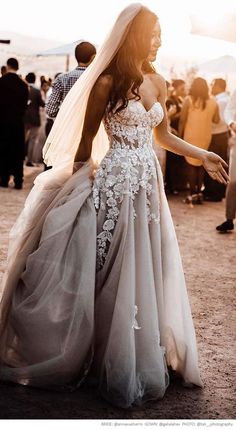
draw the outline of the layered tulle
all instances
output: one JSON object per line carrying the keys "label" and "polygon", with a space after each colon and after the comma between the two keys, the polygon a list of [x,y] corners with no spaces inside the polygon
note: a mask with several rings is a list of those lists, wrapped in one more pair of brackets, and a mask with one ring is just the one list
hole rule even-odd
{"label": "layered tulle", "polygon": [[[167,365],[181,374],[186,383],[201,385],[195,335],[177,241],[164,190],[161,170],[152,148],[152,129],[162,122],[164,113],[159,102],[154,103],[148,112],[138,100],[131,100],[125,109],[116,114],[108,110],[93,142],[91,158],[99,164],[94,182],[93,177],[95,166],[91,160],[72,176],[73,159],[80,141],[89,94],[98,77],[102,74],[122,44],[133,19],[142,8],[141,4],[131,4],[122,12],[96,58],[70,92],[62,105],[44,149],[45,160],[54,168],[37,177],[24,208],[11,232],[7,271],[3,281],[4,292],[0,307],[0,378],[6,380],[28,385],[59,389],[74,389],[89,377],[96,382],[102,395],[116,405],[124,407],[150,399],[162,398],[169,383]],[[113,219],[106,218],[113,204]],[[103,157],[108,149],[108,138],[110,147],[104,161]],[[105,187],[108,179],[107,192],[101,189]],[[113,177],[108,173],[113,169]]]}
{"label": "layered tulle", "polygon": [[[38,386],[77,386],[90,370],[97,380],[101,393],[110,401],[125,408],[136,402],[163,397],[168,383],[167,364],[181,374],[186,382],[201,385],[197,360],[196,341],[175,232],[163,188],[161,170],[156,159],[158,182],[153,179],[153,203],[160,207],[160,221],[155,223],[148,223],[146,209],[146,192],[142,189],[133,203],[129,195],[124,198],[104,266],[96,273],[96,237],[103,223],[102,214],[96,213],[92,197],[92,183],[87,166],[71,177],[53,200],[47,215],[41,215],[44,220],[40,238],[36,235],[26,266],[15,286],[8,317],[4,327],[5,335],[1,337],[1,356],[3,363],[0,375],[2,379]],[[138,217],[132,216],[134,209]]]}

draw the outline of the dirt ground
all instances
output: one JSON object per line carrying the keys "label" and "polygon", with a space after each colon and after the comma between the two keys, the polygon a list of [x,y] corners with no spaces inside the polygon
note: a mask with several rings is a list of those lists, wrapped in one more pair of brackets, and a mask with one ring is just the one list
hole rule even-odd
{"label": "dirt ground", "polygon": [[[228,234],[218,234],[215,230],[215,226],[224,220],[224,203],[205,203],[201,206],[190,207],[183,204],[184,194],[176,196],[170,196],[169,201],[175,225],[183,261],[187,284],[198,341],[201,374],[204,384],[204,388],[189,389],[182,386],[179,380],[172,381],[163,400],[148,403],[141,407],[136,407],[126,410],[113,407],[100,398],[95,389],[84,386],[75,392],[71,393],[53,393],[48,391],[2,383],[0,385],[0,418],[108,419],[231,419],[236,418],[235,390],[236,382],[233,373],[235,350],[233,346],[235,327],[233,300],[233,289],[236,283],[236,231]],[[32,184],[33,178],[39,173],[40,168],[25,168],[25,189],[19,190],[0,188],[0,236],[1,240],[0,263],[0,277],[5,269],[8,238],[9,231],[22,207]]]}

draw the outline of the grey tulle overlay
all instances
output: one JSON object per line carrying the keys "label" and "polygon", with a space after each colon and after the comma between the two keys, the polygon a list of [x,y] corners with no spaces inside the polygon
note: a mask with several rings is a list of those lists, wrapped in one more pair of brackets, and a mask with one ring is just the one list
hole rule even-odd
{"label": "grey tulle overlay", "polygon": [[[117,406],[126,407],[146,400],[162,398],[169,383],[168,366],[179,373],[185,382],[201,386],[195,335],[176,236],[164,191],[162,173],[152,146],[152,128],[162,121],[163,113],[161,107],[157,102],[147,112],[140,102],[132,101],[125,110],[115,113],[106,113],[104,123],[110,142],[110,149],[95,172],[90,161],[72,176],[65,175],[65,181],[57,171],[49,174],[52,180],[42,192],[39,200],[32,210],[28,219],[28,226],[17,246],[10,251],[14,257],[5,278],[5,288],[1,306],[1,333],[0,337],[1,355],[0,378],[26,385],[60,389],[75,389],[88,378],[95,380],[102,395]],[[20,237],[20,220],[27,215],[23,211],[11,234]]]}

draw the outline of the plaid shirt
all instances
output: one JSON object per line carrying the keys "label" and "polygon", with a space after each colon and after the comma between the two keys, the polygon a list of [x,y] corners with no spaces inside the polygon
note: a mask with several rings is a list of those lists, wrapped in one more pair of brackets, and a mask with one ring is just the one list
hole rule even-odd
{"label": "plaid shirt", "polygon": [[52,92],[47,102],[45,107],[46,109],[46,113],[49,118],[55,118],[58,113],[60,106],[67,94],[73,86],[77,80],[82,74],[86,68],[77,66],[75,69],[67,73],[62,74],[57,77],[52,86]]}

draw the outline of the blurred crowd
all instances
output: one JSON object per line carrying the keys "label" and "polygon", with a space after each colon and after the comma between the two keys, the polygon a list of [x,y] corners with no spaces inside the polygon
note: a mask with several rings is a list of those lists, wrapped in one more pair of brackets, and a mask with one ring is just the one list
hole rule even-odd
{"label": "blurred crowd", "polygon": [[[96,55],[96,48],[88,42],[82,42],[75,48],[75,55],[78,65],[74,70],[66,73],[58,73],[53,78],[42,76],[36,76],[34,72],[30,72],[24,77],[17,74],[19,66],[17,59],[11,57],[5,65],[1,67],[0,90],[0,186],[8,188],[10,176],[13,176],[15,188],[20,190],[23,185],[24,165],[31,167],[43,163],[42,154],[42,149],[64,98],[77,80],[86,69]],[[183,79],[175,79],[170,82],[166,81],[167,93],[166,106],[168,125],[171,132],[195,146],[215,152],[219,155],[228,163],[230,156],[231,147],[235,146],[235,106],[227,113],[231,102],[226,81],[221,78],[216,78],[209,85],[205,79],[198,77],[192,80],[190,87]],[[224,198],[226,193],[226,186],[212,180],[205,172],[200,160],[182,156],[170,152],[160,147],[154,146],[162,168],[167,193],[174,195],[186,190],[187,196],[185,202],[192,205],[201,204],[204,200],[218,202]],[[233,220],[235,216],[236,197],[234,190],[230,199],[234,201],[230,216]]]}
{"label": "blurred crowd", "polygon": [[[226,90],[226,81],[223,79],[214,79],[209,87],[205,79],[198,77],[192,81],[192,85],[188,88],[184,80],[180,79],[176,79],[171,82],[167,82],[167,98],[166,105],[168,122],[170,131],[177,136],[198,147],[215,152],[219,155],[227,162],[228,158],[228,140],[230,136],[230,130],[224,118],[224,111],[228,102],[230,97]],[[220,201],[225,197],[225,186],[214,181],[206,174],[200,160],[182,156],[168,152],[167,153],[162,150],[161,159],[162,168],[165,176],[166,188],[169,193],[176,194],[183,190],[189,189],[189,195],[186,200],[187,203],[197,204],[201,204],[203,200]]]}
{"label": "blurred crowd", "polygon": [[[19,68],[18,60],[15,58],[9,58],[6,65],[1,67],[0,90],[0,186],[7,188],[9,185],[10,177],[13,176],[15,189],[21,189],[23,185],[24,169],[24,163],[28,168],[43,163],[42,154],[42,150],[48,135],[51,129],[56,116],[65,97],[74,84],[91,62],[95,56],[96,52],[96,48],[88,42],[82,42],[75,48],[75,55],[78,65],[74,70],[65,74],[61,73],[57,73],[53,79],[43,76],[37,77],[34,72],[30,72],[25,76],[20,76],[17,72]],[[47,165],[43,167],[47,170]]]}
{"label": "blurred crowd", "polygon": [[166,191],[172,194],[177,194],[181,191],[187,190],[188,194],[184,202],[191,205],[200,204],[204,201],[219,202],[226,196],[226,221],[215,228],[222,233],[234,229],[233,221],[236,214],[236,91],[230,96],[227,90],[227,83],[225,79],[219,78],[213,79],[210,85],[202,77],[195,77],[189,87],[183,79],[176,79],[171,82],[166,81],[167,91],[167,97],[166,106],[169,129],[172,133],[193,145],[216,153],[229,165],[230,183],[226,186],[212,179],[205,171],[201,160],[181,156],[157,147],[157,153],[165,179]]}

